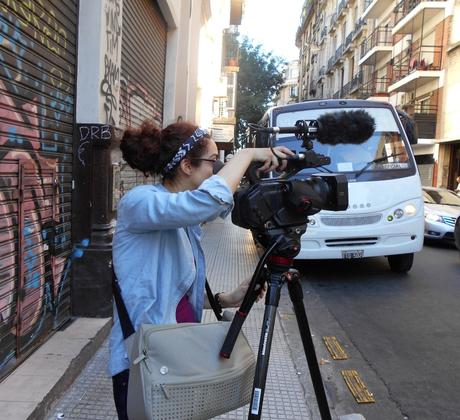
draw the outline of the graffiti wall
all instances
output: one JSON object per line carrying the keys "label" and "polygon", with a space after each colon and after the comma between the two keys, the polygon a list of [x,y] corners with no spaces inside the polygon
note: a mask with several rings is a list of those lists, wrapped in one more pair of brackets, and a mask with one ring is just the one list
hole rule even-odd
{"label": "graffiti wall", "polygon": [[41,341],[52,330],[67,320],[70,315],[69,273],[72,260],[76,255],[71,248],[71,206],[75,71],[77,6],[77,0],[2,0],[0,4],[0,377],[5,373],[5,366],[13,364]]}

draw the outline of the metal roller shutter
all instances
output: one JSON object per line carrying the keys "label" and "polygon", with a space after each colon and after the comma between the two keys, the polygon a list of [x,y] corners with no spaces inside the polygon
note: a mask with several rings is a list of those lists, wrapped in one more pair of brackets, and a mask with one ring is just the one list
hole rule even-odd
{"label": "metal roller shutter", "polygon": [[18,359],[36,346],[54,329],[70,318],[70,306],[71,220],[71,196],[76,44],[77,1],[43,0],[30,1],[8,0],[0,3],[0,376]]}
{"label": "metal roller shutter", "polygon": [[[120,124],[123,129],[129,126],[135,127],[140,125],[144,120],[149,119],[154,121],[161,127],[162,123],[166,53],[167,31],[167,25],[155,0],[133,0],[124,3],[123,12],[120,105]],[[121,165],[121,169],[114,180],[114,195],[113,210],[115,210],[119,197],[136,185],[151,182],[151,179],[145,177],[137,171],[132,170],[126,165]]]}
{"label": "metal roller shutter", "polygon": [[167,25],[159,9],[156,1],[150,0],[132,0],[124,3],[123,12],[121,73],[121,90],[120,94],[121,110],[121,128],[128,126],[138,126],[146,119],[152,119],[161,126],[163,110],[164,82],[166,53]]}

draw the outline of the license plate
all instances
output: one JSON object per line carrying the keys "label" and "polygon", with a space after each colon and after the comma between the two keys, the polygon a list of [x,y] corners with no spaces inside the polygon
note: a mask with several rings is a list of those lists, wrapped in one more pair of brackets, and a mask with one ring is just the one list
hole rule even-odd
{"label": "license plate", "polygon": [[363,258],[364,254],[364,250],[352,250],[348,251],[342,251],[342,258],[345,259],[352,259]]}

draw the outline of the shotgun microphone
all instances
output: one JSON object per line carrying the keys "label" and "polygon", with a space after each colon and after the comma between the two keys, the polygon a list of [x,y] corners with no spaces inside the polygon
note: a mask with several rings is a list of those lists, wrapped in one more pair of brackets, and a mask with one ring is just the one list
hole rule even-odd
{"label": "shotgun microphone", "polygon": [[329,144],[333,145],[340,144],[361,144],[370,138],[375,130],[375,120],[365,110],[346,111],[332,112],[321,115],[317,120],[299,120],[294,127],[257,127],[258,130],[270,133],[281,134],[291,133],[301,137],[306,135],[308,138],[315,139],[322,144]]}

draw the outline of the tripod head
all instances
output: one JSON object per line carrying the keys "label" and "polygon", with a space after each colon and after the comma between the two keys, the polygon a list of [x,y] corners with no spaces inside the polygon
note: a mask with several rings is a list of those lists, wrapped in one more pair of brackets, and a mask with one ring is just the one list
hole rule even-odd
{"label": "tripod head", "polygon": [[241,227],[251,229],[255,238],[264,248],[268,248],[278,238],[282,237],[282,243],[278,244],[276,254],[294,258],[300,250],[300,237],[306,231],[309,215],[313,215],[323,209],[336,211],[346,209],[348,205],[348,183],[345,175],[339,174],[318,174],[303,180],[264,180],[251,186],[240,189],[235,194],[234,198],[235,206],[232,212],[232,222]]}

